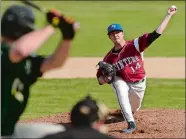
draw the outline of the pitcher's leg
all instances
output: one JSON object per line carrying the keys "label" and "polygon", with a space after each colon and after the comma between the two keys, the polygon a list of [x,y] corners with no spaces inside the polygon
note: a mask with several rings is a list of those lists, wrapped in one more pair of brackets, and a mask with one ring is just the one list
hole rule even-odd
{"label": "pitcher's leg", "polygon": [[141,106],[144,96],[146,88],[146,79],[144,82],[134,85],[133,84],[129,84],[130,87],[129,92],[129,98],[133,113],[134,112],[135,112],[139,110]]}
{"label": "pitcher's leg", "polygon": [[139,93],[135,93],[134,91],[129,93],[129,98],[132,109],[133,114],[134,113],[140,109],[141,108],[142,100],[143,102],[144,91],[143,91]]}
{"label": "pitcher's leg", "polygon": [[127,122],[131,121],[135,121],[134,120],[132,112],[131,107],[129,100],[128,94],[129,88],[127,84],[122,79],[118,77],[117,76],[115,80],[112,84],[112,86],[114,90],[116,93],[118,100],[121,110],[122,113],[124,118]]}

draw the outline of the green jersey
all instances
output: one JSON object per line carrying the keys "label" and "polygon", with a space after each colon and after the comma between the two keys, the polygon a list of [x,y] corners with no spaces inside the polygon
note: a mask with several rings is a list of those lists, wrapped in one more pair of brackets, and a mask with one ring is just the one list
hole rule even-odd
{"label": "green jersey", "polygon": [[9,44],[1,43],[1,128],[1,132],[2,136],[9,135],[13,134],[14,127],[20,116],[24,111],[25,108],[29,97],[29,90],[31,86],[35,83],[38,77],[42,76],[42,74],[40,71],[40,66],[44,59],[44,57],[35,55],[26,57],[25,59],[18,63],[12,63],[9,58],[9,54],[10,46],[7,45]]}

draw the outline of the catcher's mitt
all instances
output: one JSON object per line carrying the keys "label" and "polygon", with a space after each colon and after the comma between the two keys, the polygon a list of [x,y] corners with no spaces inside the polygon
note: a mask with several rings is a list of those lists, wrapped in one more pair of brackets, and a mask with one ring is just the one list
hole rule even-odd
{"label": "catcher's mitt", "polygon": [[109,84],[112,83],[116,74],[116,70],[114,66],[111,64],[107,63],[103,61],[101,61],[96,65],[99,65],[99,69],[103,72],[104,75],[107,79]]}

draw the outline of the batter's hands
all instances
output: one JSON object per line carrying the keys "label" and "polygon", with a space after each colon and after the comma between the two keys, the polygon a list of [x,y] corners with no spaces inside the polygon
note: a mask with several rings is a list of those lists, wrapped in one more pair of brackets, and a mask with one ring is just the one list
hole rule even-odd
{"label": "batter's hands", "polygon": [[48,22],[55,27],[58,27],[61,31],[63,35],[63,39],[66,40],[72,40],[74,38],[75,34],[75,33],[79,28],[79,23],[75,22],[72,18],[68,17],[67,17],[63,15],[59,12],[55,10],[49,10],[49,11],[46,16]]}
{"label": "batter's hands", "polygon": [[174,5],[173,5],[169,7],[167,14],[172,16],[173,15],[177,12],[177,7]]}

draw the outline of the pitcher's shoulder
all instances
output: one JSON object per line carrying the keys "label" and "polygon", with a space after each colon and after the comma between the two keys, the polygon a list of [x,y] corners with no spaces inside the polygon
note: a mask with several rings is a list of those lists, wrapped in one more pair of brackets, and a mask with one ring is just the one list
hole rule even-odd
{"label": "pitcher's shoulder", "polygon": [[130,48],[130,47],[135,45],[135,39],[131,40],[127,40],[125,46],[129,48]]}

